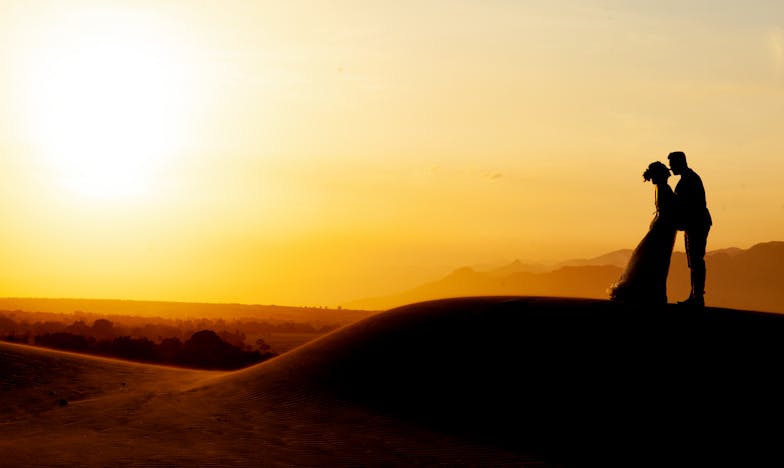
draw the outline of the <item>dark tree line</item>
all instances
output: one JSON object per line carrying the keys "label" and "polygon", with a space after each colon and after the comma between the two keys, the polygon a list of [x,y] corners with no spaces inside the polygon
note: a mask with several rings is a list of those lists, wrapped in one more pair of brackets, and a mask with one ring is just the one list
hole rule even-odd
{"label": "dark tree line", "polygon": [[[83,320],[77,320],[70,324],[51,320],[33,322],[15,320],[0,313],[0,338],[6,341],[29,344],[63,350],[113,357],[142,362],[190,367],[204,369],[219,369],[228,370],[237,369],[260,362],[275,356],[270,350],[270,346],[262,339],[256,339],[255,347],[245,343],[246,335],[238,330],[231,332],[223,329],[220,334],[208,329],[196,330],[186,339],[182,339],[183,330],[165,323],[148,324],[131,330],[127,327],[117,326],[112,321],[101,318],[89,325]],[[156,333],[169,334],[165,338]],[[144,335],[145,332],[157,334]],[[158,338],[153,340],[150,336]]]}
{"label": "dark tree line", "polygon": [[221,319],[170,319],[155,317],[112,316],[110,321],[102,316],[77,311],[72,314],[64,314],[0,310],[0,334],[27,335],[31,337],[48,333],[65,332],[86,336],[93,336],[100,340],[113,338],[121,336],[144,337],[157,341],[169,337],[176,337],[184,341],[200,330],[215,330],[224,341],[245,349],[246,343],[255,344],[256,338],[268,335],[282,333],[324,334],[337,328],[339,324],[320,325],[312,323],[285,321],[273,321],[246,319],[225,320]]}

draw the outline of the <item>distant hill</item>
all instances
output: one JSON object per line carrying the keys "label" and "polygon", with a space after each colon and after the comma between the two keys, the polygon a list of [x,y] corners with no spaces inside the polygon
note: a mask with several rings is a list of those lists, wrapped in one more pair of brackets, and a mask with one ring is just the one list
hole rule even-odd
{"label": "distant hill", "polygon": [[400,294],[351,302],[345,306],[381,310],[422,301],[454,297],[505,295],[523,295],[566,297],[607,298],[605,291],[609,285],[618,278],[622,268],[612,265],[589,265],[585,266],[565,266],[553,271],[541,273],[517,272],[505,275],[499,275],[492,272],[480,272],[468,267],[458,269],[441,279],[418,287]]}
{"label": "distant hill", "polygon": [[[600,299],[607,298],[607,287],[618,279],[632,251],[623,249],[590,259],[565,261],[551,271],[539,272],[526,271],[526,265],[519,261],[498,270],[482,272],[466,267],[454,271],[445,277],[398,294],[349,302],[345,305],[352,308],[381,310],[420,301],[453,297],[496,295],[533,295],[594,298]],[[706,301],[713,306],[777,312],[784,313],[784,288],[780,285],[784,274],[784,242],[760,243],[748,249],[733,248],[710,251],[706,256],[707,270]],[[673,252],[668,280],[668,296],[671,303],[688,296],[690,281],[685,252]]]}

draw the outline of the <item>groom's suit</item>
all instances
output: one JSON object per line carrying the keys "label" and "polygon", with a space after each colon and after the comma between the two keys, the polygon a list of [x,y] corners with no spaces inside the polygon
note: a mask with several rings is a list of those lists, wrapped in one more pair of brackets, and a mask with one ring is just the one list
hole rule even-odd
{"label": "groom's suit", "polygon": [[706,249],[707,238],[712,222],[711,217],[706,205],[706,199],[704,187],[700,177],[691,168],[686,168],[681,175],[674,191],[678,220],[678,229],[685,231],[685,248],[687,256],[688,265],[691,271],[691,292],[690,297],[701,299],[704,295],[704,291],[706,271],[704,258]]}

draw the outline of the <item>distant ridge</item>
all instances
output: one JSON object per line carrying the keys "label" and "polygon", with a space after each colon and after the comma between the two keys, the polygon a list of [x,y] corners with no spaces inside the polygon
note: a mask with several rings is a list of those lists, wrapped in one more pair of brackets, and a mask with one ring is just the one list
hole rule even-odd
{"label": "distant ridge", "polygon": [[[487,295],[537,295],[607,299],[607,288],[617,280],[633,250],[623,249],[590,259],[576,259],[560,263],[550,271],[538,272],[526,271],[525,263],[517,261],[500,269],[482,272],[465,266],[440,279],[398,294],[347,302],[345,306],[351,308],[382,310],[416,302],[452,297]],[[784,290],[781,286],[781,280],[784,276],[784,242],[774,241],[757,244],[748,249],[730,248],[711,251],[706,254],[707,270],[706,301],[713,306],[784,313]],[[689,296],[690,277],[684,252],[677,251],[673,253],[668,281],[668,296],[671,303]]]}

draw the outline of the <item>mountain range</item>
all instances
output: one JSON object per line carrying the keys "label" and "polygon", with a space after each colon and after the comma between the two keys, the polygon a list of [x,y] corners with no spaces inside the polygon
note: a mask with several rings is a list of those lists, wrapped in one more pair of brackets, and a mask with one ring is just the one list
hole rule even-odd
{"label": "mountain range", "polygon": [[[631,249],[621,249],[595,258],[570,260],[549,268],[517,260],[505,266],[484,272],[470,267],[459,268],[442,278],[394,295],[358,300],[346,303],[344,307],[374,310],[381,310],[421,301],[451,297],[499,295],[530,295],[606,299],[608,287],[617,280],[632,253]],[[731,248],[709,251],[706,255],[707,276],[706,289],[706,302],[713,306],[784,313],[784,242],[775,241],[757,244],[747,249]],[[677,251],[672,254],[668,285],[668,298],[672,303],[689,295],[690,279],[685,253]]]}

